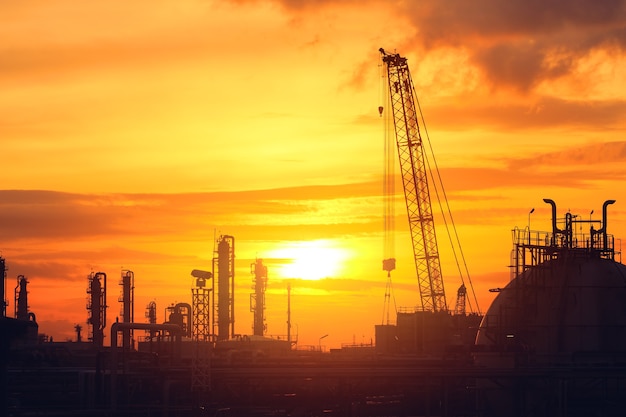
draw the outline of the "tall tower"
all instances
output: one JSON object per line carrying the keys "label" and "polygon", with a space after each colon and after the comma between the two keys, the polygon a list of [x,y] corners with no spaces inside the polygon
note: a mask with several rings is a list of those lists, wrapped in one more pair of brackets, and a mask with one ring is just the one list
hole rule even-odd
{"label": "tall tower", "polygon": [[89,315],[87,322],[91,327],[91,336],[90,338],[96,347],[102,347],[104,339],[104,329],[106,326],[106,296],[107,278],[105,273],[102,272],[92,273],[88,277],[88,284],[87,293],[89,296],[87,300],[87,308]]}
{"label": "tall tower", "polygon": [[190,274],[196,279],[194,288],[192,288],[192,338],[195,343],[195,354],[192,361],[192,390],[197,393],[201,398],[210,388],[210,322],[210,296],[211,289],[206,286],[207,280],[213,278],[213,274],[211,272],[194,269]]}
{"label": "tall tower", "polygon": [[[130,323],[134,322],[134,275],[133,271],[127,270],[122,270],[121,275],[120,286],[122,287],[121,292],[121,297],[117,300],[122,303],[121,311],[122,321],[125,323]],[[132,333],[132,329],[124,329],[122,332],[122,345],[125,350],[131,348]]]}
{"label": "tall tower", "polygon": [[[386,68],[389,97],[396,136],[396,144],[404,190],[409,224],[413,246],[414,257],[421,299],[421,306],[424,311],[447,311],[447,307],[431,204],[428,180],[429,171],[419,126],[417,101],[412,80],[406,58],[402,57],[398,54],[388,54],[381,48],[382,59]],[[389,272],[395,268],[395,260],[389,259],[383,262],[384,270]]]}
{"label": "tall tower", "polygon": [[218,327],[217,340],[228,340],[234,332],[234,275],[234,237],[225,235],[219,238],[217,252],[217,295],[218,299],[217,308],[217,325]]}
{"label": "tall tower", "polygon": [[28,282],[24,275],[19,275],[17,278],[17,285],[15,289],[15,318],[19,320],[23,320],[25,321],[29,320],[28,301],[28,297],[27,286]]}
{"label": "tall tower", "polygon": [[266,326],[264,314],[265,308],[265,294],[267,283],[267,267],[263,265],[262,259],[257,259],[255,263],[251,264],[251,272],[254,276],[253,283],[255,292],[250,295],[250,310],[254,313],[253,334],[257,336],[263,336],[266,330]]}

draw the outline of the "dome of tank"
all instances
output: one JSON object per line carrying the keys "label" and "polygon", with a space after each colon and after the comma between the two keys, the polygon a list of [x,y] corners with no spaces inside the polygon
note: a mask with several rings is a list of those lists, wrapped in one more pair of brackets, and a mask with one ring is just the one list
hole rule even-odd
{"label": "dome of tank", "polygon": [[476,340],[477,350],[492,351],[528,352],[538,356],[575,360],[577,356],[626,352],[626,266],[613,260],[596,257],[580,256],[566,251],[559,254],[558,258],[546,261],[523,272],[501,289],[481,322]]}

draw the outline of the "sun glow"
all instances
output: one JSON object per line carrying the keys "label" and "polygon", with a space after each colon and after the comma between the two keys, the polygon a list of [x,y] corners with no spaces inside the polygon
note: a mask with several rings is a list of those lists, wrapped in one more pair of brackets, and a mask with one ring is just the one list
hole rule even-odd
{"label": "sun glow", "polygon": [[317,240],[313,241],[292,242],[281,248],[276,249],[269,254],[273,258],[285,260],[279,267],[278,274],[284,278],[296,278],[308,280],[317,280],[332,277],[336,277],[343,272],[344,263],[349,256],[348,250],[335,246],[333,242],[328,240]]}

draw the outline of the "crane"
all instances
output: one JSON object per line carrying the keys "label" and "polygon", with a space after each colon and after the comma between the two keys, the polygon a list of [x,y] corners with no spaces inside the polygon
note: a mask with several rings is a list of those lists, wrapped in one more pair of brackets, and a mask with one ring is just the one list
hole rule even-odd
{"label": "crane", "polygon": [[[390,103],[392,109],[398,155],[405,197],[421,301],[421,308],[425,311],[439,312],[447,310],[447,306],[431,204],[425,155],[418,120],[415,92],[406,58],[402,57],[398,54],[388,54],[380,47],[383,62],[386,68]],[[384,269],[388,272],[395,267],[395,260],[384,260]]]}

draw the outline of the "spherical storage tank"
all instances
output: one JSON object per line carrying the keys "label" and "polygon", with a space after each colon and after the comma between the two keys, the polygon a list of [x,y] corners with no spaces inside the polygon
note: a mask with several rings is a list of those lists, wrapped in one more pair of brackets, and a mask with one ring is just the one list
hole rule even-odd
{"label": "spherical storage tank", "polygon": [[[623,416],[626,408],[626,283],[626,266],[620,264],[613,237],[606,232],[606,208],[613,200],[604,202],[602,221],[593,220],[590,215],[577,217],[568,212],[562,220],[556,220],[556,206],[552,200],[543,200],[552,205],[552,232],[532,232],[529,228],[513,230],[513,247],[510,266],[512,279],[505,287],[494,289],[498,293],[480,324],[474,349],[474,364],[480,372],[476,374],[475,388],[481,415],[492,417],[537,416],[554,417]],[[589,233],[583,234],[584,226],[589,226]]]}
{"label": "spherical storage tank", "polygon": [[[515,236],[512,267],[516,267],[519,272],[504,288],[497,289],[498,294],[481,322],[476,340],[477,362],[486,365],[492,364],[507,357],[519,367],[521,361],[545,364],[587,362],[626,362],[626,266],[614,260],[615,254],[611,236],[608,240],[604,227],[596,231],[592,227],[590,235],[575,236],[576,224],[574,216],[565,219],[566,229],[560,230],[553,221],[553,233],[522,231]],[[603,224],[606,224],[606,204]]]}
{"label": "spherical storage tank", "polygon": [[494,351],[526,352],[540,361],[570,361],[582,360],[586,357],[598,360],[604,355],[608,360],[620,352],[626,353],[626,266],[611,260],[601,258],[575,257],[570,260],[566,257],[547,261],[541,265],[527,270],[517,277],[501,290],[488,310],[479,328],[476,344],[483,350]]}

